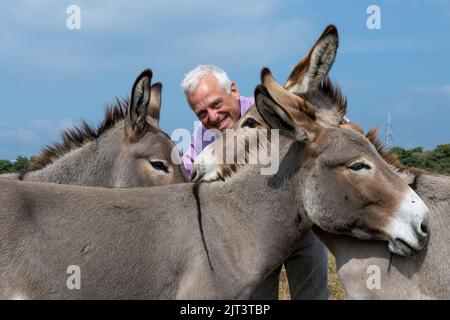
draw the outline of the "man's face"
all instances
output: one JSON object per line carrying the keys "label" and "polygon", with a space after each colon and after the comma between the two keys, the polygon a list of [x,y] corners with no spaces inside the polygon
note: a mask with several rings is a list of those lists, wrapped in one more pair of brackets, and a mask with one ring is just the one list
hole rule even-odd
{"label": "man's face", "polygon": [[220,85],[216,77],[212,75],[208,75],[201,79],[197,87],[187,98],[190,106],[204,126],[209,129],[218,129],[223,132],[227,129],[233,127],[240,116],[239,97],[239,93],[237,87],[234,83],[231,86],[231,92],[229,93]]}

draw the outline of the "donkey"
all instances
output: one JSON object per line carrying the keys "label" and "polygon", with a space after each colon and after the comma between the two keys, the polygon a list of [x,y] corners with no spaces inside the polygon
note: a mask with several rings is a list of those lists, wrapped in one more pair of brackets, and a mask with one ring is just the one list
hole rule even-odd
{"label": "donkey", "polygon": [[[112,189],[0,180],[0,298],[88,298],[223,299],[248,298],[258,284],[286,258],[309,227],[314,223],[331,232],[348,234],[361,238],[390,240],[391,251],[407,254],[421,249],[428,238],[423,228],[428,219],[428,208],[403,181],[390,171],[370,142],[360,134],[352,130],[323,125],[314,117],[316,109],[302,99],[273,84],[265,73],[262,83],[255,90],[256,108],[272,129],[280,130],[280,168],[274,176],[260,175],[260,164],[241,166],[238,174],[232,174],[223,181],[187,183],[152,188]],[[78,266],[80,274],[79,290],[66,289],[67,269],[70,265]]]}
{"label": "donkey", "polygon": [[[450,299],[450,275],[449,264],[450,249],[448,245],[450,238],[450,177],[442,176],[403,166],[390,153],[383,149],[382,143],[377,139],[376,131],[372,130],[367,135],[392,170],[402,178],[424,201],[430,209],[431,219],[429,225],[430,239],[425,249],[408,259],[390,253],[382,243],[374,241],[359,241],[353,238],[328,233],[317,227],[312,229],[326,245],[336,258],[338,275],[350,298],[359,299]],[[284,86],[288,91],[303,97],[308,101],[313,101],[319,108],[337,108],[344,111],[348,103],[339,88],[334,86],[327,76],[335,59],[338,43],[338,34],[335,26],[330,25],[325,30],[306,56],[294,68]],[[375,283],[370,284],[371,280],[379,281],[379,286]],[[361,127],[355,129],[362,131]]]}
{"label": "donkey", "polygon": [[[450,249],[448,245],[450,234],[449,226],[450,194],[450,177],[440,176],[401,166],[389,153],[385,151],[376,136],[376,131],[370,131],[367,136],[393,172],[413,188],[416,193],[423,199],[430,209],[431,220],[428,226],[424,225],[424,229],[429,229],[430,239],[424,250],[409,258],[394,255],[386,249],[384,243],[377,241],[360,241],[352,237],[329,233],[314,225],[313,230],[326,245],[336,258],[339,277],[347,291],[349,297],[359,299],[387,299],[450,298],[450,275],[448,258]],[[310,101],[314,101],[319,108],[336,110],[327,121],[341,125],[347,121],[345,114],[347,103],[339,88],[334,86],[327,76],[335,59],[338,42],[337,28],[329,25],[307,55],[298,63],[283,86],[289,91]],[[200,169],[205,171],[203,179],[210,180],[226,174],[228,166],[217,168],[213,165],[215,159],[211,159],[208,166],[204,166]],[[264,120],[254,112],[250,113],[242,119],[243,126],[266,128]],[[378,274],[380,286],[368,284]],[[203,158],[208,157],[204,153]]]}
{"label": "donkey", "polygon": [[408,259],[390,253],[383,245],[375,241],[361,241],[328,233],[318,228],[313,229],[317,236],[329,249],[336,258],[336,265],[339,278],[351,299],[450,299],[450,245],[450,177],[430,173],[415,169],[392,164],[393,170],[406,180],[430,209],[430,221],[428,227],[430,236],[427,244],[424,249]]}
{"label": "donkey", "polygon": [[63,142],[44,147],[42,153],[37,157],[33,170],[19,174],[6,174],[0,176],[4,178],[89,186],[118,187],[143,187],[163,185],[185,182],[185,177],[181,166],[173,163],[172,159],[178,160],[181,165],[176,147],[167,134],[160,129],[159,124],[162,85],[158,83],[151,85],[152,72],[148,69],[140,74],[135,81],[131,94],[131,101],[125,100],[117,100],[116,104],[107,108],[104,120],[96,130],[83,121],[81,126],[62,132]]}

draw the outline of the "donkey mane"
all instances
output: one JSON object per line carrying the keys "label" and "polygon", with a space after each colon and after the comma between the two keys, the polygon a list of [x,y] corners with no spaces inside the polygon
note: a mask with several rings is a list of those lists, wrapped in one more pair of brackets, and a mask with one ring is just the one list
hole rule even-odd
{"label": "donkey mane", "polygon": [[94,127],[83,120],[81,124],[77,125],[70,129],[66,129],[61,132],[62,142],[53,142],[49,145],[43,147],[39,155],[35,159],[32,166],[28,169],[31,171],[39,170],[45,167],[69,152],[82,146],[86,143],[97,139],[110,129],[114,127],[126,117],[127,111],[129,104],[129,98],[116,98],[116,102],[113,104],[107,104],[103,121],[96,127]]}
{"label": "donkey mane", "polygon": [[415,191],[416,187],[415,184],[417,178],[423,174],[428,173],[426,170],[414,167],[409,167],[404,165],[400,162],[395,154],[391,151],[385,148],[384,143],[378,136],[377,128],[372,128],[366,135],[366,137],[375,147],[378,152],[386,162],[395,170],[400,173],[405,172],[411,173],[414,178],[413,181],[409,184]]}
{"label": "donkey mane", "polygon": [[325,109],[334,104],[338,105],[335,110],[337,113],[343,117],[347,111],[347,98],[342,92],[339,86],[333,84],[330,78],[326,77],[321,83],[318,89],[329,98],[333,101],[327,106],[323,107]]}
{"label": "donkey mane", "polygon": [[366,137],[374,146],[378,152],[387,163],[392,166],[401,171],[408,169],[400,162],[395,154],[389,150],[385,148],[384,143],[378,136],[378,132],[377,128],[373,128],[366,133]]}

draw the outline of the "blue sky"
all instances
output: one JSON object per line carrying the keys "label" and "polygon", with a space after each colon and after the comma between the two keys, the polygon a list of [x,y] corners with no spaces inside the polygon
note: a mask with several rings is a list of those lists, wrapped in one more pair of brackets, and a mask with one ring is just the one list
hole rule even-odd
{"label": "blue sky", "polygon": [[[164,84],[160,126],[170,134],[176,128],[193,129],[195,117],[189,108],[179,84],[184,74],[199,64],[214,64],[223,68],[238,85],[242,95],[251,95],[259,79],[259,70],[266,65],[280,82],[284,81],[292,68],[311,46],[327,24],[336,24],[340,35],[340,45],[331,78],[341,86],[349,101],[349,117],[367,130],[377,125],[384,138],[387,113],[392,115],[394,144],[407,148],[419,146],[432,150],[437,144],[450,143],[450,0],[333,1],[273,0],[206,1],[202,0],[130,1],[115,1],[7,0],[0,3],[0,109],[0,159],[14,159],[19,155],[30,156],[39,152],[42,146],[59,139],[59,131],[83,120],[96,124],[102,119],[105,105],[116,97],[128,96],[135,78],[145,68],[152,67],[155,80]],[[70,30],[66,27],[67,7],[73,3],[81,8],[81,30]],[[367,7],[373,3],[381,8],[381,30],[370,30],[366,27]]]}

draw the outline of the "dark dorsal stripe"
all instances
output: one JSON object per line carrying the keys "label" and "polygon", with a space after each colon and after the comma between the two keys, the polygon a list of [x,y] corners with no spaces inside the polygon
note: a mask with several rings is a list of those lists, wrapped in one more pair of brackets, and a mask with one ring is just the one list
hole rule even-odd
{"label": "dark dorsal stripe", "polygon": [[198,216],[198,220],[199,228],[203,245],[206,252],[207,257],[209,265],[212,271],[214,271],[212,264],[204,235],[202,220],[202,213],[199,194],[199,190],[201,182],[199,181],[198,181],[194,183],[193,188],[193,193],[196,203]]}

